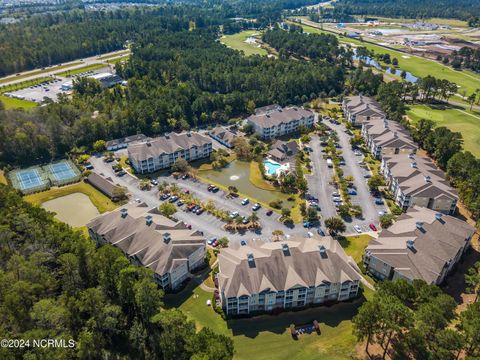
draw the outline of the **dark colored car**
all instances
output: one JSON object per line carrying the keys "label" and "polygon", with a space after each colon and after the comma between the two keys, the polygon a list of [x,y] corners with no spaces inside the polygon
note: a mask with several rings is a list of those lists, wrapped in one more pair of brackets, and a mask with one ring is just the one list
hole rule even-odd
{"label": "dark colored car", "polygon": [[267,216],[271,216],[273,213],[273,211],[272,210],[268,210],[266,213]]}

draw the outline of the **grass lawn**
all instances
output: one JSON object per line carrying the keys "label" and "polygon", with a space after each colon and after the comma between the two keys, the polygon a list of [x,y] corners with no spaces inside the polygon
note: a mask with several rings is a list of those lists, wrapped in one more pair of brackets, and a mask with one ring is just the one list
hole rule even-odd
{"label": "grass lawn", "polygon": [[[388,49],[377,45],[350,38],[339,36],[340,43],[352,44],[358,46],[363,46],[378,53],[388,53],[392,58],[396,57],[399,62],[399,68],[409,72],[418,77],[423,77],[431,75],[437,78],[444,79],[454,82],[459,86],[459,91],[466,91],[467,95],[471,94],[477,89],[480,82],[480,76],[467,71],[456,71],[449,67],[432,60],[393,50]],[[314,33],[332,33],[312,27],[308,25],[302,24],[303,29],[307,32]],[[408,55],[408,59],[403,57]]]}
{"label": "grass lawn", "polygon": [[437,126],[444,126],[453,131],[459,132],[462,134],[464,141],[464,148],[476,156],[480,158],[480,112],[476,111],[469,111],[467,106],[467,109],[457,108],[436,108],[425,105],[414,105],[409,108],[407,115],[414,124],[421,119],[429,119],[435,122]]}
{"label": "grass lawn", "polygon": [[114,54],[107,55],[98,57],[97,59],[100,60],[105,60],[109,59],[123,55],[129,54],[130,50],[123,50],[125,51],[121,51],[117,52]]}
{"label": "grass lawn", "polygon": [[55,66],[41,70],[32,71],[18,76],[9,76],[5,78],[0,79],[0,84],[8,83],[9,82],[22,79],[28,77],[49,73],[67,68],[81,64],[82,64],[82,61],[79,61],[75,62],[62,65]]}
{"label": "grass lawn", "polygon": [[247,30],[231,35],[227,35],[223,36],[220,40],[225,46],[238,50],[243,51],[246,56],[258,54],[259,55],[267,55],[267,51],[263,48],[257,47],[257,44],[250,44],[245,42],[246,39],[259,32],[254,30]]}
{"label": "grass lawn", "polygon": [[100,213],[102,213],[113,210],[121,204],[113,202],[107,197],[90,185],[84,182],[79,182],[79,183],[51,189],[46,191],[25,196],[24,199],[29,202],[38,205],[40,205],[46,201],[74,193],[80,192],[88,196]]}
{"label": "grass lawn", "polygon": [[264,180],[264,179],[261,173],[260,168],[258,163],[254,161],[253,160],[250,164],[250,174],[249,179],[252,184],[256,187],[264,190],[273,191],[278,191],[278,189],[272,184]]}
{"label": "grass lawn", "polygon": [[360,235],[356,235],[343,238],[339,241],[346,253],[352,257],[357,264],[362,260],[362,256],[366,247],[368,243],[372,238],[371,236],[364,234]]}
{"label": "grass lawn", "polygon": [[4,104],[6,109],[21,108],[25,109],[32,108],[37,106],[39,105],[35,102],[27,100],[23,100],[12,98],[6,96],[0,95],[0,101]]}
{"label": "grass lawn", "polygon": [[104,64],[93,64],[91,65],[69,70],[59,73],[56,74],[56,75],[65,77],[70,76],[76,75],[87,71],[92,71],[97,70],[103,68],[107,66]]}
{"label": "grass lawn", "polygon": [[127,56],[122,56],[117,58],[111,59],[106,61],[107,63],[115,65],[120,62],[128,60],[130,57],[130,55],[125,55]]}
{"label": "grass lawn", "polygon": [[[355,358],[355,350],[356,340],[352,333],[351,318],[355,315],[364,298],[351,303],[341,303],[329,307],[323,306],[307,309],[296,312],[285,312],[275,316],[269,315],[264,315],[249,319],[238,319],[225,321],[209,307],[206,306],[206,301],[213,295],[202,290],[191,281],[184,291],[178,294],[165,296],[165,303],[167,307],[179,307],[190,319],[195,320],[198,329],[207,326],[216,332],[233,338],[236,352],[234,358],[238,360],[243,359],[268,360],[274,358],[279,360],[340,359]],[[309,323],[316,319],[320,323],[321,335],[313,334],[304,334],[296,341],[291,338],[289,327],[290,323],[301,324]],[[369,299],[373,292],[367,289],[363,295]]]}

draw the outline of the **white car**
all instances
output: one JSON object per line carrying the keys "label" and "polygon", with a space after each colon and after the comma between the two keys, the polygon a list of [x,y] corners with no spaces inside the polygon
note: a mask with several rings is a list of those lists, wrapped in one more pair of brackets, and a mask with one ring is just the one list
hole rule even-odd
{"label": "white car", "polygon": [[354,225],[354,228],[358,233],[362,233],[362,230],[360,226],[358,225]]}
{"label": "white car", "polygon": [[239,214],[237,211],[232,212],[230,214],[230,218],[234,219],[235,218],[240,215]]}

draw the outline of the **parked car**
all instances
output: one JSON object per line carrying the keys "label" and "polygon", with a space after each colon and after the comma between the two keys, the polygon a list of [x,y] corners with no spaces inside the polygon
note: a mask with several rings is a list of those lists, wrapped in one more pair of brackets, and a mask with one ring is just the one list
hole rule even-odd
{"label": "parked car", "polygon": [[242,200],[241,204],[243,205],[247,205],[249,203],[249,199],[247,198],[246,198]]}
{"label": "parked car", "polygon": [[243,224],[247,224],[249,221],[247,217],[245,216],[243,216],[242,221]]}
{"label": "parked car", "polygon": [[239,217],[239,213],[237,211],[233,211],[232,213],[231,211],[229,217],[233,219],[237,217],[238,215]]}
{"label": "parked car", "polygon": [[241,246],[246,246],[247,244],[246,240],[241,240],[240,242]]}
{"label": "parked car", "polygon": [[94,168],[95,167],[91,164],[87,164],[85,167],[85,169],[89,170],[93,170]]}
{"label": "parked car", "polygon": [[373,223],[369,225],[370,229],[374,231],[377,231],[378,230],[374,224]]}
{"label": "parked car", "polygon": [[364,178],[368,179],[369,177],[370,179],[371,175],[372,174],[368,173],[364,175]]}
{"label": "parked car", "polygon": [[152,179],[151,182],[152,185],[157,186],[159,184],[157,180],[156,179]]}
{"label": "parked car", "polygon": [[218,245],[218,240],[215,240],[212,244],[213,247],[217,247]]}
{"label": "parked car", "polygon": [[215,186],[210,190],[214,193],[215,193],[219,191],[219,188],[216,186]]}
{"label": "parked car", "polygon": [[215,186],[211,184],[209,184],[209,186],[207,188],[208,191],[212,191]]}
{"label": "parked car", "polygon": [[187,189],[185,189],[184,192],[186,194],[190,194],[190,191]]}
{"label": "parked car", "polygon": [[268,210],[266,213],[267,216],[271,216],[273,214],[273,210]]}
{"label": "parked car", "polygon": [[305,228],[309,228],[311,227],[311,223],[309,221],[305,221],[304,223],[303,221],[303,227]]}
{"label": "parked car", "polygon": [[205,210],[204,209],[200,207],[198,210],[197,208],[196,215],[201,215]]}
{"label": "parked car", "polygon": [[345,166],[346,164],[346,162],[342,160],[342,161],[339,162],[340,167],[341,166]]}
{"label": "parked car", "polygon": [[165,200],[169,198],[170,196],[170,194],[168,193],[164,193],[166,194],[162,194],[160,197],[160,200]]}
{"label": "parked car", "polygon": [[115,174],[119,177],[123,177],[122,176],[126,175],[126,172],[123,170],[120,171],[116,173],[118,174]]}
{"label": "parked car", "polygon": [[180,200],[178,201],[177,201],[176,205],[180,207],[181,206],[185,203],[181,200]]}
{"label": "parked car", "polygon": [[196,206],[195,204],[191,204],[185,209],[188,211],[193,211],[193,210]]}
{"label": "parked car", "polygon": [[168,201],[171,203],[175,203],[178,199],[178,196],[172,196]]}
{"label": "parked car", "polygon": [[217,240],[217,237],[213,237],[209,239],[208,238],[207,243],[208,245],[212,245],[214,242],[215,241]]}
{"label": "parked car", "polygon": [[360,226],[358,225],[354,225],[354,228],[358,233],[362,233],[362,230]]}
{"label": "parked car", "polygon": [[184,180],[189,178],[189,175],[188,174],[184,174],[181,178]]}
{"label": "parked car", "polygon": [[324,231],[321,227],[318,227],[317,229],[317,233],[322,236],[326,236],[325,232]]}
{"label": "parked car", "polygon": [[353,190],[349,190],[348,193],[350,195],[357,195],[357,192],[356,191],[352,189]]}
{"label": "parked car", "polygon": [[110,163],[114,161],[115,160],[111,157],[105,157],[104,160],[105,163]]}
{"label": "parked car", "polygon": [[253,211],[258,211],[256,210],[260,209],[261,205],[257,203],[255,203],[252,208]]}
{"label": "parked car", "polygon": [[382,199],[380,198],[376,198],[375,200],[375,204],[378,205],[383,205],[384,203]]}

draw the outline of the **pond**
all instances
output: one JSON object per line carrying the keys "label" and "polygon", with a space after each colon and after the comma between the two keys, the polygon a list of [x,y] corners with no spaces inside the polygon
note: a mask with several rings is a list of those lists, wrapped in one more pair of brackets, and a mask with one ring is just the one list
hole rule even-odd
{"label": "pond", "polygon": [[55,217],[59,220],[68,224],[73,227],[80,227],[84,226],[95,217],[99,215],[99,211],[93,204],[87,195],[77,192],[51,200],[42,203],[41,207],[49,211],[56,213]]}
{"label": "pond", "polygon": [[[383,71],[384,70],[388,74],[392,74],[392,68],[388,67],[389,68],[383,69],[382,67],[377,61],[367,56],[363,56],[361,57],[354,55],[353,58],[355,60],[361,60],[366,64],[375,67],[375,68]],[[418,78],[409,72],[406,72],[406,75],[405,80],[412,83],[416,83],[418,80]],[[397,76],[401,76],[403,70],[399,69],[393,69],[393,74]]]}
{"label": "pond", "polygon": [[287,201],[287,199],[290,195],[282,193],[279,191],[271,191],[258,188],[249,180],[250,174],[250,163],[242,161],[235,160],[225,167],[225,168],[217,170],[208,170],[200,171],[199,174],[202,178],[222,184],[227,187],[230,186],[235,186],[239,192],[267,204],[274,200],[283,200],[283,207],[290,207],[294,205],[294,202]]}

